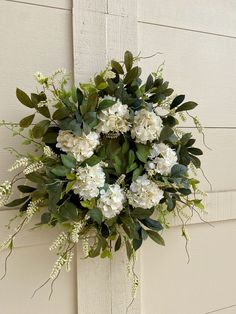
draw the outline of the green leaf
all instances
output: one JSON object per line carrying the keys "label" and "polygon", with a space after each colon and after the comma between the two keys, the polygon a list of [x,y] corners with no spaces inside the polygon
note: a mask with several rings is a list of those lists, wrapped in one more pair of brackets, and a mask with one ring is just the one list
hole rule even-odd
{"label": "green leaf", "polygon": [[140,164],[139,168],[135,169],[132,176],[132,181],[134,181],[141,175],[143,171],[143,168]]}
{"label": "green leaf", "polygon": [[133,245],[134,250],[137,251],[141,246],[143,241],[141,237],[140,239],[133,239],[132,243]]}
{"label": "green leaf", "polygon": [[38,173],[34,172],[34,173],[27,174],[26,177],[29,181],[37,183],[41,183],[44,184],[45,182],[44,178],[43,177],[43,176]]}
{"label": "green leaf", "polygon": [[193,148],[188,148],[188,152],[194,155],[203,155],[203,154],[202,150],[198,148],[192,147]]}
{"label": "green leaf", "polygon": [[142,219],[140,220],[142,224],[149,228],[150,229],[157,231],[161,231],[163,228],[163,227],[159,221],[149,218],[144,218],[146,219]]}
{"label": "green leaf", "polygon": [[174,133],[173,129],[166,125],[167,126],[164,126],[160,134],[159,139],[162,143],[163,142],[166,140],[168,140],[169,136],[170,138],[173,133]]}
{"label": "green leaf", "polygon": [[128,164],[130,165],[134,163],[135,159],[135,155],[134,151],[130,149],[128,155]]}
{"label": "green leaf", "polygon": [[39,104],[41,102],[43,102],[47,100],[47,97],[45,93],[43,92],[38,93],[40,94],[31,93],[31,99],[35,106]]}
{"label": "green leaf", "polygon": [[106,81],[99,75],[97,75],[94,79],[96,86],[99,90],[103,90],[103,89],[107,88],[108,85]]}
{"label": "green leaf", "polygon": [[100,256],[102,258],[106,258],[107,256],[110,260],[112,257],[112,253],[108,250],[107,249],[103,251]]}
{"label": "green leaf", "polygon": [[127,241],[125,238],[126,250],[128,259],[130,259],[133,253],[133,250],[131,245],[128,239]]}
{"label": "green leaf", "polygon": [[192,155],[189,155],[190,159],[196,168],[200,168],[201,166],[201,161],[199,160],[200,159]]}
{"label": "green leaf", "polygon": [[126,83],[127,85],[131,83],[134,80],[138,78],[141,74],[141,68],[137,66],[136,66],[133,68],[128,72],[127,73],[123,81],[125,85]]}
{"label": "green leaf", "polygon": [[96,199],[95,198],[88,200],[80,201],[80,204],[85,208],[91,209],[95,207],[96,205]]}
{"label": "green leaf", "polygon": [[84,97],[83,92],[78,88],[76,88],[76,95],[78,104],[81,105],[83,101]]}
{"label": "green leaf", "polygon": [[85,113],[84,118],[84,120],[91,128],[97,125],[98,121],[97,117],[97,113],[93,111],[94,112],[89,112]]}
{"label": "green leaf", "polygon": [[32,108],[34,108],[34,104],[31,100],[29,96],[23,91],[18,88],[16,90],[16,95],[18,99],[21,103],[27,107]]}
{"label": "green leaf", "polygon": [[120,63],[114,60],[113,61],[112,59],[111,64],[112,69],[113,69],[119,74],[124,74],[124,72],[121,65],[120,64]]}
{"label": "green leaf", "polygon": [[150,74],[147,79],[145,86],[145,92],[146,92],[152,88],[153,86],[153,78],[152,74]]}
{"label": "green leaf", "polygon": [[94,155],[84,161],[83,162],[81,165],[83,167],[86,165],[90,166],[94,166],[100,162],[101,160],[101,158],[96,155]]}
{"label": "green leaf", "polygon": [[55,167],[51,169],[51,172],[57,176],[59,177],[63,177],[67,175],[71,170],[68,168],[62,165],[56,165]]}
{"label": "green leaf", "polygon": [[184,101],[185,97],[185,95],[178,95],[177,98],[176,96],[170,106],[170,109],[172,109],[178,106]]}
{"label": "green leaf", "polygon": [[44,135],[42,139],[43,142],[47,144],[53,144],[57,143],[57,138],[59,129],[55,127],[49,127],[45,134]]}
{"label": "green leaf", "polygon": [[98,95],[95,91],[95,93],[89,94],[87,102],[87,111],[85,112],[95,111],[97,106],[98,100]]}
{"label": "green leaf", "polygon": [[51,220],[51,213],[47,212],[46,212],[42,214],[41,217],[41,224],[48,224]]}
{"label": "green leaf", "polygon": [[100,225],[101,224],[103,219],[103,215],[100,209],[96,208],[93,208],[89,210],[88,213],[88,214],[92,220],[96,222]]}
{"label": "green leaf", "polygon": [[54,112],[52,117],[53,117],[54,120],[61,120],[67,117],[68,117],[69,113],[70,113],[68,109],[65,107],[61,108],[60,108]]}
{"label": "green leaf", "polygon": [[35,114],[31,114],[33,115],[30,115],[20,120],[20,127],[25,128],[29,127],[33,121],[35,116]]}
{"label": "green leaf", "polygon": [[120,249],[122,241],[121,240],[121,236],[119,235],[116,241],[115,246],[115,251],[118,251]]}
{"label": "green leaf", "polygon": [[127,72],[130,71],[131,67],[132,69],[134,59],[132,53],[130,51],[126,51],[124,55],[124,61]]}
{"label": "green leaf", "polygon": [[99,240],[95,249],[90,249],[89,253],[89,257],[93,257],[92,258],[99,256],[102,246],[102,242],[99,238]]}
{"label": "green leaf", "polygon": [[165,246],[165,244],[164,240],[157,232],[149,230],[146,230],[147,233],[150,238],[158,244],[164,246]]}
{"label": "green leaf", "polygon": [[198,104],[194,102],[188,101],[190,102],[187,102],[179,106],[176,110],[176,112],[185,111],[191,110],[195,108]]}
{"label": "green leaf", "polygon": [[5,205],[7,207],[15,207],[20,205],[26,202],[29,198],[29,196],[27,196],[22,198],[21,198],[13,200],[13,201]]}
{"label": "green leaf", "polygon": [[176,177],[180,177],[184,176],[187,172],[187,167],[183,165],[179,164],[177,164],[173,166],[171,170],[171,176]]}
{"label": "green leaf", "polygon": [[186,188],[182,188],[178,189],[178,192],[186,196],[190,195],[191,194],[191,190]]}
{"label": "green leaf", "polygon": [[137,149],[136,154],[139,160],[143,162],[144,163],[146,163],[148,158],[150,154],[150,147],[146,145],[138,143],[136,143],[136,145]]}
{"label": "green leaf", "polygon": [[134,218],[140,219],[144,219],[149,217],[153,214],[154,210],[154,207],[150,209],[146,209],[137,207],[136,209],[135,207],[133,211],[131,211],[131,216]]}
{"label": "green leaf", "polygon": [[101,101],[98,106],[98,110],[103,110],[112,106],[116,103],[116,101],[109,99],[105,99]]}
{"label": "green leaf", "polygon": [[49,110],[47,106],[38,107],[37,105],[37,111],[42,115],[47,118],[50,118],[51,115]]}
{"label": "green leaf", "polygon": [[61,154],[61,159],[64,166],[71,169],[72,167],[73,169],[76,165],[76,160],[73,156],[69,155]]}
{"label": "green leaf", "polygon": [[78,210],[76,205],[68,201],[66,201],[62,206],[61,204],[59,211],[63,217],[64,217],[71,220],[76,220],[78,217]]}
{"label": "green leaf", "polygon": [[68,193],[70,190],[71,192],[71,190],[76,182],[76,180],[72,180],[74,181],[69,181],[67,184],[65,192]]}
{"label": "green leaf", "polygon": [[126,170],[126,173],[132,172],[134,170],[138,167],[138,164],[135,162],[130,165],[129,164]]}
{"label": "green leaf", "polygon": [[36,190],[36,188],[29,186],[24,185],[20,185],[16,187],[18,188],[18,190],[23,193],[30,193]]}
{"label": "green leaf", "polygon": [[50,120],[43,120],[41,121],[34,126],[32,130],[32,133],[35,139],[36,137],[37,139],[43,137],[43,136],[46,132],[48,129],[50,125]]}

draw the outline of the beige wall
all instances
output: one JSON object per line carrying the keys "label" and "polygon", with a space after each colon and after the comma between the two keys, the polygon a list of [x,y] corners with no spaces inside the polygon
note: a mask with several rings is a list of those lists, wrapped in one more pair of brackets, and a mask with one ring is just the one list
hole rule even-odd
{"label": "beige wall", "polygon": [[[165,76],[178,93],[186,93],[187,97],[199,102],[198,114],[206,128],[207,141],[214,151],[205,151],[203,166],[214,187],[205,202],[209,211],[208,219],[214,224],[214,228],[202,223],[195,217],[189,231],[192,240],[189,245],[191,263],[187,265],[183,241],[177,219],[172,221],[174,226],[165,232],[166,248],[158,247],[150,241],[146,242],[139,257],[141,285],[141,292],[129,314],[203,314],[221,308],[230,306],[236,303],[235,286],[235,266],[236,257],[234,247],[236,236],[236,191],[235,178],[236,168],[234,159],[236,143],[236,98],[235,85],[236,67],[235,52],[236,24],[235,20],[236,4],[234,0],[164,0],[74,0],[74,59],[76,80],[86,80],[103,66],[110,57],[121,59],[123,53],[127,48],[135,52],[140,50],[145,57],[158,51],[163,53],[151,59],[141,60],[145,75],[165,60]],[[126,261],[124,252],[116,256],[112,262],[96,260],[82,261],[78,252],[78,263],[69,274],[63,274],[56,284],[56,289],[52,302],[47,302],[48,288],[43,289],[35,299],[30,300],[31,292],[47,277],[54,260],[53,254],[47,251],[48,244],[58,231],[45,233],[25,231],[17,242],[17,248],[9,264],[9,276],[0,283],[0,313],[9,314],[53,313],[62,314],[123,314],[130,299],[130,287],[126,277]],[[29,91],[34,87],[32,75],[37,70],[47,73],[59,67],[64,67],[72,71],[72,13],[70,0],[49,0],[7,1],[2,0],[0,4],[0,68],[2,77],[0,81],[1,101],[0,119],[17,120],[29,111],[17,103],[14,95],[16,86]],[[8,132],[1,128],[0,139],[0,174],[2,182],[8,175],[6,170],[13,160],[2,148],[10,145],[19,147],[19,140],[13,137],[10,144]],[[1,225],[5,224],[12,215],[11,211],[0,211]],[[7,236],[7,230],[0,228],[0,240]],[[227,314],[236,313],[236,307],[221,312]],[[196,133],[190,121],[186,124],[189,129]],[[204,180],[202,186],[205,191],[210,189]],[[3,258],[1,258],[1,269],[3,269]],[[199,146],[203,145],[199,136]]]}
{"label": "beige wall", "polygon": [[[0,0],[0,64],[1,78],[0,82],[1,102],[0,119],[15,121],[24,116],[30,111],[25,107],[20,105],[17,101],[15,95],[15,88],[19,87],[29,92],[35,88],[33,74],[39,70],[45,73],[49,73],[59,67],[63,67],[72,72],[72,25],[71,3],[67,0],[46,1],[42,0],[25,1],[6,1]],[[58,313],[56,314],[76,313],[76,283],[75,266],[71,273],[64,273],[55,286],[56,292],[50,302],[48,302],[50,287],[48,286],[41,290],[37,296],[31,300],[32,291],[47,279],[56,257],[53,253],[48,251],[49,244],[58,232],[51,231],[46,234],[39,231],[35,233],[26,230],[17,242],[17,247],[8,265],[8,275],[0,284],[0,313],[5,314],[41,314]],[[10,132],[0,128],[0,172],[1,182],[10,177],[6,170],[14,159],[7,152],[3,151],[3,147],[12,146],[16,148],[20,147],[20,138],[11,138]],[[15,213],[11,211],[0,211],[0,238],[1,242],[6,238],[9,232],[4,226]],[[1,275],[4,269],[4,257],[5,253],[1,253],[0,264]]]}
{"label": "beige wall", "polygon": [[[141,61],[145,75],[165,60],[165,67],[164,76],[178,94],[184,93],[188,99],[197,101],[200,105],[196,111],[205,128],[206,140],[212,151],[203,147],[201,137],[197,136],[199,146],[204,149],[203,168],[213,187],[208,196],[206,203],[210,215],[204,217],[213,222],[214,228],[210,227],[206,224],[192,224],[188,229],[191,239],[189,246],[192,261],[187,266],[183,240],[180,227],[175,227],[165,232],[166,242],[166,248],[156,247],[153,243],[147,242],[141,252],[142,302],[141,314],[204,314],[211,311],[236,304],[235,283],[236,272],[235,267],[236,254],[234,248],[236,233],[236,185],[235,181],[236,169],[235,157],[236,137],[236,91],[235,87],[236,77],[236,1],[170,0],[138,0],[138,37],[139,49],[145,57],[156,52],[162,52],[155,57]],[[200,174],[203,190],[210,191],[209,186]],[[222,313],[236,313],[236,307],[222,310]],[[198,135],[191,121],[186,124],[193,133]],[[174,224],[180,223],[175,219]]]}

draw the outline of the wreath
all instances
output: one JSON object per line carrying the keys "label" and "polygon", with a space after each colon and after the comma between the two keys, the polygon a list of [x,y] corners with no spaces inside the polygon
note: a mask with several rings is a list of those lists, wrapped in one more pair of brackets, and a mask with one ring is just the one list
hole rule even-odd
{"label": "wreath", "polygon": [[[61,231],[49,249],[57,251],[57,259],[48,279],[54,282],[64,267],[69,271],[73,255],[73,250],[78,241],[82,240],[85,257],[112,258],[113,253],[125,245],[129,261],[134,258],[134,254],[148,237],[160,245],[165,245],[160,232],[168,226],[166,217],[171,213],[180,217],[184,207],[197,211],[203,209],[202,199],[197,198],[199,181],[194,177],[195,169],[202,167],[199,158],[203,151],[195,147],[195,140],[190,133],[185,133],[180,127],[180,121],[185,119],[186,113],[193,118],[201,133],[202,129],[197,119],[188,112],[196,107],[197,103],[190,101],[184,102],[185,95],[173,95],[173,90],[162,77],[162,67],[149,75],[144,84],[141,79],[141,68],[136,64],[139,58],[134,58],[131,52],[126,50],[123,63],[112,60],[105,69],[85,84],[81,84],[77,87],[70,83],[71,77],[60,69],[47,77],[38,72],[34,75],[38,83],[37,93],[33,93],[29,96],[23,91],[17,88],[16,95],[20,103],[32,110],[31,114],[25,117],[18,123],[0,123],[24,139],[22,145],[30,145],[27,154],[20,153],[13,148],[9,150],[16,155],[16,160],[9,170],[16,173],[12,180],[3,182],[0,187],[0,205],[20,209],[17,216],[18,222],[12,233],[2,245],[0,249],[9,249],[11,254],[16,236],[31,220],[33,216],[41,215],[34,228],[46,225],[51,228],[61,226]],[[22,195],[10,201],[10,197],[16,195],[15,186]],[[187,238],[183,222],[183,235]]]}

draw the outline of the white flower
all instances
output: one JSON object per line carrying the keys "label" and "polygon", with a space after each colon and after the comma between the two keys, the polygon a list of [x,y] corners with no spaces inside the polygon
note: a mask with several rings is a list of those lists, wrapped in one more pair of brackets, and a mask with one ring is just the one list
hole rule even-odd
{"label": "white flower", "polygon": [[47,83],[48,77],[46,77],[40,72],[36,72],[34,75],[35,78],[39,84],[43,84]]}
{"label": "white flower", "polygon": [[68,239],[68,237],[65,232],[62,232],[62,233],[58,235],[58,236],[49,248],[50,251],[54,250],[55,249],[56,249],[64,244]]}
{"label": "white flower", "polygon": [[126,199],[125,194],[122,188],[117,184],[112,184],[114,185],[109,185],[107,191],[103,190],[101,190],[100,195],[100,199],[99,197],[97,205],[102,211],[103,215],[107,218],[111,218],[115,216],[121,212],[123,208],[123,205]]}
{"label": "white flower", "polygon": [[24,169],[23,173],[25,174],[29,174],[37,171],[44,167],[44,164],[40,161],[36,162],[35,162],[31,164]]}
{"label": "white flower", "polygon": [[39,209],[39,205],[42,201],[42,199],[37,199],[39,200],[31,201],[29,204],[26,211],[26,223],[27,223],[31,220],[34,215]]}
{"label": "white flower", "polygon": [[8,169],[9,172],[13,171],[21,167],[25,167],[28,166],[29,162],[29,159],[27,157],[23,157],[21,158],[16,160],[10,169]]}
{"label": "white flower", "polygon": [[116,74],[113,72],[111,67],[109,66],[103,73],[102,75],[104,80],[111,79],[112,79],[116,77]]}
{"label": "white flower", "polygon": [[100,164],[96,164],[95,166],[90,166],[86,165],[85,167],[81,167],[77,168],[77,180],[73,187],[74,193],[79,195],[82,199],[87,200],[91,199],[98,196],[99,194],[99,188],[103,187],[105,182],[105,174]]}
{"label": "white flower", "polygon": [[6,204],[11,194],[12,190],[12,186],[11,182],[7,181],[3,182],[0,186],[0,206],[2,206]]}
{"label": "white flower", "polygon": [[55,158],[56,156],[56,155],[53,151],[49,146],[45,145],[43,148],[43,152],[45,156],[45,157],[50,158]]}
{"label": "white flower", "polygon": [[86,220],[84,220],[77,222],[73,223],[73,228],[70,235],[70,238],[73,243],[78,243],[79,239],[79,235],[81,231],[82,231],[86,224]]}
{"label": "white flower", "polygon": [[149,158],[152,160],[148,162],[147,167],[148,171],[150,175],[152,174],[159,173],[163,175],[167,175],[171,173],[171,169],[177,162],[177,156],[175,151],[170,148],[170,147],[163,143],[158,144],[154,143],[152,147]]}
{"label": "white flower", "polygon": [[90,132],[87,136],[84,132],[81,136],[74,135],[71,131],[67,130],[60,130],[57,139],[57,145],[55,145],[63,151],[68,153],[68,152],[72,153],[78,162],[81,162],[90,157],[93,155],[95,149],[99,143],[99,135],[95,132]]}
{"label": "white flower", "polygon": [[160,134],[162,127],[162,121],[160,117],[158,116],[153,112],[149,112],[149,111],[145,109],[140,109],[142,110],[137,111],[134,118],[133,126],[131,130],[131,135],[136,141],[137,142],[145,144],[148,142],[146,141],[152,141],[158,138]]}
{"label": "white flower", "polygon": [[97,127],[98,132],[107,133],[111,132],[122,133],[122,134],[128,131],[130,127],[129,118],[129,110],[127,105],[121,103],[120,101],[110,97],[105,97],[105,99],[110,99],[116,101],[116,103],[110,107],[101,111],[101,112],[98,116],[98,120],[99,118],[100,122]]}
{"label": "white flower", "polygon": [[139,207],[148,209],[159,204],[160,201],[163,197],[163,192],[158,186],[155,182],[152,181],[147,178],[147,175],[142,175],[144,176],[140,176],[135,180],[137,181],[132,182],[130,186],[130,190],[127,192],[127,196],[129,201],[129,204],[133,206],[134,207]]}

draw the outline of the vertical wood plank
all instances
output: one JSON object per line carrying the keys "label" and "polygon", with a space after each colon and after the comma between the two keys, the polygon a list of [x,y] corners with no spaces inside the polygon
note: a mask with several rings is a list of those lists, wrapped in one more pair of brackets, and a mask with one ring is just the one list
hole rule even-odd
{"label": "vertical wood plank", "polygon": [[[101,70],[107,64],[108,60],[115,58],[122,61],[124,52],[129,49],[137,56],[137,0],[126,1],[104,0],[89,1],[81,0],[74,0],[73,12],[74,46],[74,75],[76,83],[88,81],[90,77]],[[131,300],[131,289],[130,282],[127,275],[127,259],[125,249],[114,255],[112,261],[96,259],[90,259],[82,260],[81,246],[78,246],[78,272],[77,276],[78,288],[78,313],[83,314],[126,314],[126,309]],[[138,295],[136,300],[130,309],[129,314],[140,314],[140,299]],[[139,265],[137,262],[137,273],[139,273]]]}

